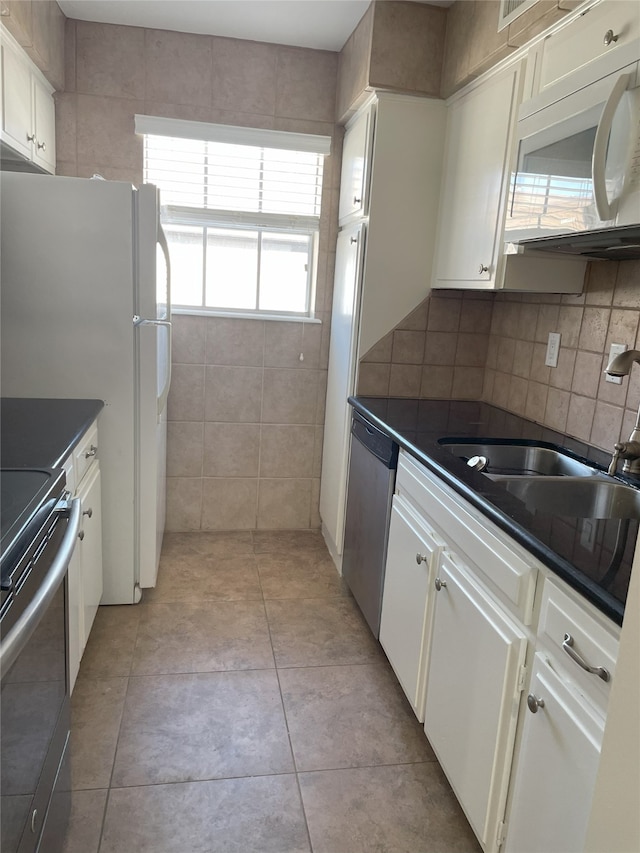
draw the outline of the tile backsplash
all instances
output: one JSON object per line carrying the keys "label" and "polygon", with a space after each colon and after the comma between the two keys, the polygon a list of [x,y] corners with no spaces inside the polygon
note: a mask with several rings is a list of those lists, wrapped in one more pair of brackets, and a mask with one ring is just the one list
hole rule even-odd
{"label": "tile backsplash", "polygon": [[[410,316],[366,354],[359,367],[358,392],[365,395],[434,398],[481,399],[609,451],[617,440],[627,438],[635,423],[640,402],[640,368],[635,368],[619,385],[606,382],[604,372],[612,342],[640,349],[640,261],[590,263],[582,295],[530,294],[434,291]],[[549,332],[561,334],[558,365],[555,369],[544,365]]]}

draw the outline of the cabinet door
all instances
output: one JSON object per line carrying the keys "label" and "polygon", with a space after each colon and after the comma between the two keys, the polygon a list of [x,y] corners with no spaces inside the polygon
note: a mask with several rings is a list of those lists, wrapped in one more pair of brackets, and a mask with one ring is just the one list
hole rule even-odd
{"label": "cabinet door", "polygon": [[371,135],[373,128],[373,106],[359,117],[347,130],[344,137],[341,174],[341,187],[339,203],[339,221],[352,216],[367,213],[366,198],[368,178],[368,165]]}
{"label": "cabinet door", "polygon": [[68,568],[68,637],[69,647],[68,654],[70,691],[72,691],[77,677],[84,644],[84,631],[82,625],[83,612],[82,603],[81,570],[80,542],[78,541]]}
{"label": "cabinet door", "polygon": [[441,200],[435,287],[459,286],[489,288],[496,286],[499,255],[502,251],[502,230],[509,173],[509,155],[511,144],[511,132],[515,117],[520,64],[490,79],[449,105],[447,121],[446,154]]}
{"label": "cabinet door", "polygon": [[34,76],[32,80],[33,90],[34,127],[35,135],[33,154],[34,161],[52,174],[55,170],[55,105],[52,97],[43,84]]}
{"label": "cabinet door", "polygon": [[522,738],[507,824],[505,851],[515,853],[581,853],[584,847],[603,734],[604,722],[579,695],[566,686],[541,655],[537,653],[533,670],[527,709],[525,713]]}
{"label": "cabinet door", "polygon": [[82,502],[83,518],[81,531],[82,535],[80,546],[81,570],[82,611],[81,625],[82,629],[81,642],[81,649],[84,650],[103,592],[102,552],[101,513],[101,488],[100,467],[95,463],[82,481],[78,494]]}
{"label": "cabinet door", "polygon": [[497,835],[504,813],[509,772],[515,736],[522,672],[526,649],[526,637],[464,569],[443,552],[437,570],[433,628],[426,689],[425,732],[471,825],[487,852],[497,849]]}
{"label": "cabinet door", "polygon": [[343,544],[350,423],[351,417],[347,397],[354,393],[359,314],[360,282],[365,236],[365,225],[358,223],[340,231],[337,239],[330,349],[329,354],[320,502],[320,512],[326,532],[332,541],[331,547],[335,552],[334,556],[341,554]]}
{"label": "cabinet door", "polygon": [[403,500],[395,495],[391,517],[385,574],[380,632],[380,642],[419,721],[424,721],[424,688],[425,658],[430,598],[429,580],[431,568],[440,550],[440,545],[433,533],[426,528]]}
{"label": "cabinet door", "polygon": [[27,63],[4,40],[1,46],[2,54],[2,78],[3,100],[2,131],[3,139],[12,147],[27,157],[31,157],[33,131],[31,113],[31,74]]}

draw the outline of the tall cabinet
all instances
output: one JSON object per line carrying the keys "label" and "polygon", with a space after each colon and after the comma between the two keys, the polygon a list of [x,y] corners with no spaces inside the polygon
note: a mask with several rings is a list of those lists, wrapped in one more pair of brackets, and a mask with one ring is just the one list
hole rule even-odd
{"label": "tall cabinet", "polygon": [[320,501],[323,535],[336,564],[341,567],[349,449],[350,409],[346,399],[356,388],[359,359],[402,320],[427,296],[434,250],[444,137],[445,103],[438,100],[376,92],[348,122],[344,140],[339,211],[339,233],[337,242]]}

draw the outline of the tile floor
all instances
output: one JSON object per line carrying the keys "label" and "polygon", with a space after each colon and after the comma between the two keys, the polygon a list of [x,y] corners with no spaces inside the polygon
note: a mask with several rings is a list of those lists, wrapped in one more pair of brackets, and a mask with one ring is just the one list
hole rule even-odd
{"label": "tile floor", "polygon": [[476,853],[480,849],[385,658],[339,578],[318,532],[259,532],[170,534],[165,537],[158,584],[138,606],[99,608],[72,698],[72,816],[64,853],[367,853]]}

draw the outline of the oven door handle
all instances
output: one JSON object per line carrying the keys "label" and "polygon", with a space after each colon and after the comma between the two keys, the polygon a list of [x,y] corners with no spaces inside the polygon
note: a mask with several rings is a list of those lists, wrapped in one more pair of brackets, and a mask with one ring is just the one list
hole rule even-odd
{"label": "oven door handle", "polygon": [[616,213],[616,199],[610,202],[608,198],[605,173],[607,156],[607,148],[615,115],[621,100],[630,83],[631,74],[622,74],[616,81],[606,102],[596,131],[592,160],[592,176],[594,199],[597,214],[600,220],[605,221],[614,220]]}
{"label": "oven door handle", "polygon": [[35,595],[15,624],[0,644],[0,672],[4,675],[13,664],[28,642],[54,596],[66,572],[74,550],[82,518],[80,499],[74,498],[71,503],[68,526],[57,553],[47,574]]}

